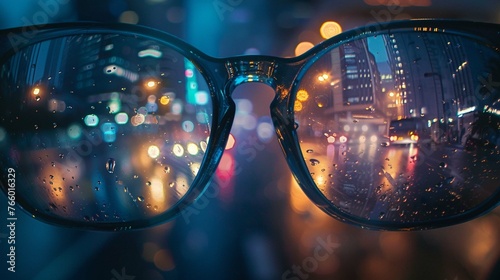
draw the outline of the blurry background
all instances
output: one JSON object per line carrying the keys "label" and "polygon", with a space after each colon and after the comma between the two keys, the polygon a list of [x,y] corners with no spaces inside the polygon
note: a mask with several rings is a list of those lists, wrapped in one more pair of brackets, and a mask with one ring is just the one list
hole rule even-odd
{"label": "blurry background", "polygon": [[[106,233],[60,228],[44,224],[19,211],[16,232],[16,275],[6,272],[7,228],[0,228],[1,267],[0,279],[251,279],[446,279],[451,280],[474,279],[500,279],[500,209],[468,223],[442,229],[419,232],[374,232],[343,224],[328,217],[312,205],[296,185],[283,157],[270,125],[269,106],[274,94],[268,87],[249,84],[237,89],[234,95],[239,109],[233,129],[234,146],[226,151],[212,185],[218,194],[189,216],[182,216],[172,222],[146,230]],[[223,56],[254,54],[293,56],[300,42],[321,43],[320,27],[324,21],[336,21],[345,30],[371,23],[378,23],[397,19],[431,17],[466,19],[500,23],[500,2],[496,0],[355,0],[343,1],[185,0],[19,0],[0,2],[0,28],[53,22],[78,21],[127,22],[157,28],[176,35],[210,55]],[[6,208],[1,206],[0,220],[6,220]],[[0,205],[6,205],[5,195],[0,195]]]}

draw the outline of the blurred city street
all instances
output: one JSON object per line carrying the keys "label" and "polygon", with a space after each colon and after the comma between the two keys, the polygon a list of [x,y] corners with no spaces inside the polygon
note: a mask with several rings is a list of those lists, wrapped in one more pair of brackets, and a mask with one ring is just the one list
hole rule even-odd
{"label": "blurred city street", "polygon": [[[16,273],[6,270],[7,228],[0,228],[0,279],[66,280],[101,279],[196,280],[201,279],[240,280],[304,279],[319,280],[342,279],[377,280],[422,279],[437,280],[500,279],[500,208],[469,222],[444,228],[420,231],[374,231],[342,223],[325,214],[308,199],[295,181],[278,142],[268,108],[276,95],[270,87],[255,82],[238,86],[233,94],[237,109],[230,140],[204,200],[170,222],[142,230],[107,232],[58,227],[40,222],[21,210],[17,211],[16,244]],[[334,0],[294,1],[234,0],[21,0],[0,2],[0,29],[25,25],[42,20],[53,22],[85,21],[133,23],[165,31],[178,37],[209,55],[216,57],[256,54],[289,57],[295,56],[301,42],[317,44],[324,40],[319,30],[323,22],[336,21],[342,31],[374,23],[413,18],[448,18],[500,23],[500,1],[494,0]],[[332,192],[340,190],[339,203],[348,212],[363,213],[368,206],[371,219],[391,218],[405,211],[423,213],[433,205],[429,201],[454,201],[450,194],[437,188],[422,193],[409,209],[394,209],[379,201],[369,201],[370,195],[381,192],[384,185],[399,188],[399,178],[403,176],[413,185],[419,186],[453,177],[456,183],[493,166],[487,162],[480,166],[468,166],[471,155],[450,145],[436,149],[410,145],[385,145],[388,140],[379,135],[373,138],[358,138],[354,141],[339,145],[338,140],[319,142],[313,137],[304,140],[310,149],[305,160],[329,161],[328,168],[315,171],[334,177],[331,197],[338,197]],[[5,221],[7,197],[0,194],[0,220]],[[414,164],[422,158],[436,170],[432,177],[427,175],[428,165]],[[461,178],[450,171],[469,167],[466,178]],[[467,190],[470,195],[470,203],[483,194]],[[433,73],[427,73],[426,79],[437,79]],[[492,189],[498,188],[493,179],[489,183]],[[106,162],[107,168],[114,168],[114,162]]]}

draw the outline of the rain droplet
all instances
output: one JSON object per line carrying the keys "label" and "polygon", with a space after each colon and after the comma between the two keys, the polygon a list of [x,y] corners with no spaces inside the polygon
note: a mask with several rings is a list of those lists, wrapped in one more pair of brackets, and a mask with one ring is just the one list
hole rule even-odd
{"label": "rain droplet", "polygon": [[445,162],[441,162],[439,165],[440,168],[447,168],[447,164]]}
{"label": "rain droplet", "polygon": [[385,212],[380,212],[379,217],[379,219],[383,219],[385,216]]}
{"label": "rain droplet", "polygon": [[70,191],[74,191],[74,187],[73,186],[69,186]]}
{"label": "rain droplet", "polygon": [[95,189],[94,187],[95,191],[99,191],[99,187],[95,187]]}
{"label": "rain droplet", "polygon": [[295,130],[298,129],[299,125],[296,121],[294,124],[294,128]]}
{"label": "rain droplet", "polygon": [[36,96],[35,99],[37,101],[38,101],[42,98],[40,96]]}
{"label": "rain droplet", "polygon": [[59,156],[59,158],[63,159],[64,158],[64,154],[60,153]]}
{"label": "rain droplet", "polygon": [[456,177],[447,177],[445,182],[448,184],[452,184],[454,182],[455,178]]}
{"label": "rain droplet", "polygon": [[307,152],[305,153],[311,153],[315,152],[311,149],[309,149],[305,151]]}
{"label": "rain droplet", "polygon": [[315,166],[319,164],[321,162],[319,160],[315,159],[310,159],[310,164],[313,166]]}
{"label": "rain droplet", "polygon": [[115,168],[116,164],[115,160],[113,158],[109,158],[107,161],[105,167],[106,165],[106,171],[107,169],[108,173],[113,173]]}
{"label": "rain droplet", "polygon": [[328,105],[328,100],[326,95],[320,95],[315,97],[315,101],[318,107],[321,108],[322,108]]}
{"label": "rain droplet", "polygon": [[164,172],[168,174],[172,171],[171,170],[169,166],[165,166],[164,171]]}
{"label": "rain droplet", "polygon": [[171,186],[171,188],[175,186],[175,182],[171,182],[169,185],[170,188]]}
{"label": "rain droplet", "polygon": [[151,182],[149,181],[147,181],[146,184],[147,186],[151,186]]}
{"label": "rain droplet", "polygon": [[137,199],[139,202],[143,202],[144,201],[144,197],[142,196],[138,196]]}

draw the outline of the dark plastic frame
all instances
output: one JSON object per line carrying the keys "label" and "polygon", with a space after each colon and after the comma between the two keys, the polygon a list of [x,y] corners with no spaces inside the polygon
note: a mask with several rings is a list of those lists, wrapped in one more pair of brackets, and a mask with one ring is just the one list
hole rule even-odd
{"label": "dark plastic frame", "polygon": [[[19,195],[16,198],[19,205],[38,219],[51,224],[73,227],[100,230],[114,230],[144,228],[165,222],[175,217],[184,209],[192,204],[205,190],[222,156],[235,114],[235,105],[231,97],[234,88],[240,84],[255,81],[267,84],[275,90],[276,95],[270,106],[272,116],[279,142],[292,172],[299,185],[312,202],[329,215],[343,222],[371,229],[394,230],[412,230],[442,227],[460,223],[473,219],[500,205],[500,188],[488,199],[474,209],[451,217],[411,223],[385,222],[363,219],[344,212],[330,203],[326,197],[318,190],[310,175],[300,149],[297,133],[294,128],[293,104],[298,84],[310,65],[325,53],[349,41],[375,35],[396,32],[419,32],[415,28],[431,28],[436,32],[461,35],[490,46],[500,52],[500,25],[495,24],[448,20],[410,20],[376,24],[348,31],[325,41],[298,57],[284,58],[269,56],[241,56],[225,58],[215,58],[207,55],[179,39],[161,31],[135,25],[92,23],[65,23],[48,25],[41,27],[34,26],[0,30],[0,64],[19,48],[42,41],[64,36],[86,34],[118,34],[143,37],[155,40],[169,46],[191,60],[207,81],[214,106],[210,140],[198,174],[191,187],[182,199],[168,211],[152,219],[123,222],[101,223],[70,221],[52,216],[33,208]],[[23,39],[14,49],[9,39],[13,36]],[[1,188],[7,193],[6,175],[2,175]],[[5,169],[2,174],[7,174]]]}

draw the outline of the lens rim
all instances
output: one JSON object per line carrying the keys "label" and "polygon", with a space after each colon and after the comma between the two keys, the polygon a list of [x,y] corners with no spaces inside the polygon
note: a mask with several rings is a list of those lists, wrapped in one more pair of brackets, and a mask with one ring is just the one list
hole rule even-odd
{"label": "lens rim", "polygon": [[333,49],[337,48],[346,43],[377,35],[401,32],[435,32],[445,34],[451,34],[471,39],[491,47],[500,53],[500,25],[488,23],[459,21],[453,20],[405,20],[366,26],[345,32],[321,43],[299,57],[303,64],[286,99],[282,102],[277,102],[272,110],[278,135],[286,135],[286,137],[278,137],[280,144],[283,148],[288,164],[300,187],[313,203],[329,215],[345,223],[373,230],[388,230],[399,231],[420,230],[444,227],[465,222],[478,217],[493,209],[500,204],[500,185],[490,197],[473,208],[462,213],[447,217],[424,221],[406,222],[379,221],[359,217],[343,211],[328,200],[316,185],[308,170],[307,164],[300,147],[300,139],[294,127],[286,120],[294,120],[294,104],[297,92],[299,91],[302,79],[318,59]]}
{"label": "lens rim", "polygon": [[[28,203],[21,194],[17,194],[16,201],[19,206],[35,218],[47,223],[60,226],[96,230],[115,230],[136,229],[148,227],[169,221],[190,207],[196,199],[203,195],[204,191],[208,188],[209,182],[221,158],[235,114],[235,104],[227,96],[225,89],[225,77],[214,73],[225,73],[224,60],[211,58],[195,48],[168,34],[148,28],[137,26],[121,24],[76,23],[74,24],[60,24],[48,25],[37,31],[36,36],[21,43],[17,49],[0,49],[0,64],[21,49],[25,47],[45,41],[68,36],[72,36],[96,34],[116,34],[130,36],[136,36],[155,41],[167,46],[192,62],[208,85],[213,109],[211,129],[206,151],[197,174],[188,190],[181,199],[164,212],[151,218],[138,219],[125,221],[101,222],[70,220],[62,216],[56,216],[46,213],[41,209],[37,209]],[[23,27],[9,30],[0,31],[0,35],[21,36],[24,31]],[[0,187],[7,195],[8,188],[6,172],[3,172]],[[5,170],[16,167],[6,165]]]}

